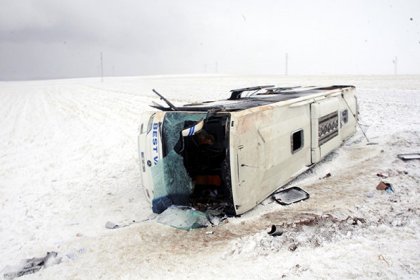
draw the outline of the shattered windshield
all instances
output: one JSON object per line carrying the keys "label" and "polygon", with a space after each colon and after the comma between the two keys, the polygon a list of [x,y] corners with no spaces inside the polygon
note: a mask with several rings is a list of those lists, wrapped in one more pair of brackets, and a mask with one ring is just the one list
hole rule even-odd
{"label": "shattered windshield", "polygon": [[184,165],[183,157],[174,150],[176,146],[182,145],[182,139],[181,132],[187,125],[195,123],[205,118],[206,113],[199,113],[195,114],[179,112],[167,112],[163,123],[162,132],[163,158],[158,164],[151,168],[154,185],[154,198],[152,203],[154,212],[160,213],[173,204],[179,205],[183,205],[187,204],[193,189],[192,181]]}

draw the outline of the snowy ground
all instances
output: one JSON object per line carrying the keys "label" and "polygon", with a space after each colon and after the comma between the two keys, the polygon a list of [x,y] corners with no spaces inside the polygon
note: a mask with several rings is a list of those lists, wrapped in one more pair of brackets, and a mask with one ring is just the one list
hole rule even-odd
{"label": "snowy ground", "polygon": [[[322,279],[336,278],[420,279],[420,161],[403,162],[396,157],[397,153],[420,152],[420,76],[381,77],[377,76],[297,77],[266,76],[262,77],[214,76],[153,76],[146,77],[108,78],[102,83],[97,79],[13,82],[0,82],[0,271],[7,265],[17,265],[21,259],[42,256],[48,251],[58,251],[63,262],[21,279],[215,279],[293,279],[297,278]],[[288,207],[281,206],[268,199],[261,205],[239,218],[231,218],[221,226],[187,232],[167,227],[152,221],[135,223],[128,227],[112,230],[103,228],[106,221],[125,223],[147,219],[151,211],[145,200],[140,182],[136,142],[139,116],[155,98],[150,91],[155,88],[172,100],[179,103],[229,96],[227,90],[256,84],[303,85],[352,84],[357,86],[362,125],[369,139],[378,145],[367,145],[360,131],[341,148],[291,183],[309,191],[311,199]],[[393,184],[395,192],[390,194],[374,189],[380,180],[376,173],[388,174],[384,180]],[[284,234],[278,238],[267,235],[267,228],[273,224],[283,225]],[[333,176],[322,179],[329,171]]]}

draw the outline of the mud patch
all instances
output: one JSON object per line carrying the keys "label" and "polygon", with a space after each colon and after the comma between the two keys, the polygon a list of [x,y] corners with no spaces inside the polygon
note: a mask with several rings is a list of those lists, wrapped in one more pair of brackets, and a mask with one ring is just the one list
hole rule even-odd
{"label": "mud patch", "polygon": [[308,213],[297,216],[293,222],[286,222],[276,226],[281,228],[284,233],[280,236],[271,236],[266,232],[260,232],[252,236],[247,236],[239,239],[232,242],[231,248],[226,255],[232,256],[244,254],[259,255],[265,256],[283,250],[295,251],[302,246],[315,248],[320,246],[326,242],[330,242],[343,237],[350,237],[354,231],[360,228],[366,227],[367,224],[365,218],[347,216],[344,220],[330,214],[322,215]]}

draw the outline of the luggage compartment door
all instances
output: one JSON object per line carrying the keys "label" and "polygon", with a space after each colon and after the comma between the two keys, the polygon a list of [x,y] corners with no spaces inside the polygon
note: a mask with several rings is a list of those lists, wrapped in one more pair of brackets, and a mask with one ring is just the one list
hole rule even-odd
{"label": "luggage compartment door", "polygon": [[312,163],[316,163],[333,150],[340,146],[341,142],[339,122],[339,97],[327,97],[329,98],[322,99],[311,104],[311,159]]}

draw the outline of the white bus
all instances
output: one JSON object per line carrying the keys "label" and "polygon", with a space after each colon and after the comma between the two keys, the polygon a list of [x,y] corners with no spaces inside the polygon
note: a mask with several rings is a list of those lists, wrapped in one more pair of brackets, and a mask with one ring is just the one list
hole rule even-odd
{"label": "white bus", "polygon": [[159,110],[143,114],[141,121],[139,137],[139,153],[143,187],[155,213],[160,213],[171,205],[188,205],[200,210],[219,209],[230,215],[239,215],[251,209],[279,188],[309,168],[339,146],[356,131],[358,109],[354,86],[302,87],[289,87],[258,86],[232,90],[230,99],[190,104],[177,107],[155,91],[169,106],[163,106],[156,103],[151,106]]}

